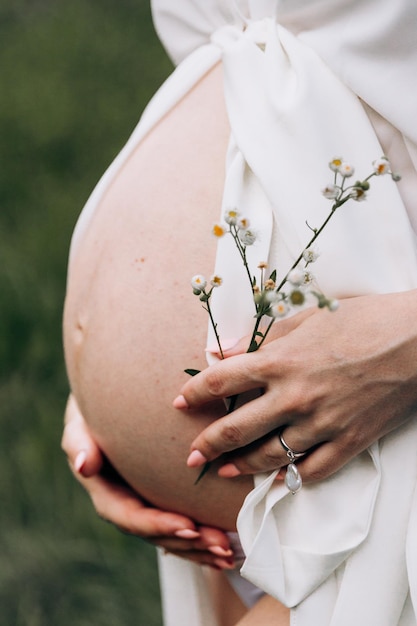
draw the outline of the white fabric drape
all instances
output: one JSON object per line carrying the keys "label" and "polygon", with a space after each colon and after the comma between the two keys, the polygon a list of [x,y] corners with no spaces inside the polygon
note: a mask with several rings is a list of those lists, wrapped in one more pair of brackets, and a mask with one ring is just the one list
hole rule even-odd
{"label": "white fabric drape", "polygon": [[[232,135],[229,149],[223,208],[237,206],[260,234],[260,243],[250,251],[252,267],[269,257],[271,267],[287,269],[310,237],[305,224],[320,225],[328,208],[318,189],[329,181],[327,163],[333,155],[341,154],[355,165],[359,178],[369,174],[372,161],[384,153],[358,95],[403,134],[412,154],[416,136],[412,110],[417,111],[416,88],[401,108],[398,93],[385,97],[383,77],[394,73],[390,58],[397,67],[396,84],[404,89],[417,65],[414,50],[410,53],[410,33],[415,33],[415,6],[403,1],[393,7],[383,2],[339,2],[323,20],[328,2],[297,3],[291,20],[285,10],[289,3],[264,2],[246,23],[243,31],[240,15],[249,15],[242,2],[236,23],[213,26],[217,9],[227,22],[227,9],[193,2],[185,24],[179,11],[162,6],[161,27],[170,10],[179,16],[178,29],[189,28],[190,20],[201,38],[205,32],[220,50],[225,76],[225,95]],[[283,485],[274,483],[274,474],[259,476],[238,517],[238,531],[247,558],[241,571],[243,576],[292,608],[291,621],[298,626],[316,624],[334,626],[377,624],[383,626],[414,626],[417,622],[409,594],[416,595],[415,553],[416,532],[414,494],[417,475],[417,424],[414,420],[352,461],[341,471],[320,485],[306,486],[293,498]],[[366,203],[351,203],[342,209],[319,241],[321,257],[313,269],[325,293],[338,296],[406,290],[417,286],[415,236],[401,196],[390,178],[374,180]],[[244,274],[230,242],[219,242],[216,271],[223,276],[225,288],[219,291],[213,306],[221,335],[228,337],[247,334],[252,326],[252,305]],[[193,40],[177,37],[182,50],[176,49],[176,37],[171,38],[175,58],[188,54],[184,46]],[[393,21],[403,34],[401,40],[383,39]],[[177,625],[175,603],[167,605],[167,625]],[[300,27],[303,10],[314,19],[309,29]],[[293,32],[278,23],[280,6]],[[208,624],[212,621],[201,612],[199,624]],[[372,14],[375,29],[369,33],[368,15]],[[366,19],[367,39],[360,22]],[[237,313],[236,293],[242,294]],[[228,4],[229,16],[236,7]]]}

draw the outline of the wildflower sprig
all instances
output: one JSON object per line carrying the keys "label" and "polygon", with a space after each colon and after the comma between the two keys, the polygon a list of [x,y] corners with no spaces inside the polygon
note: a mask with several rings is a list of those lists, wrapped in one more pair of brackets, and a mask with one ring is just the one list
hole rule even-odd
{"label": "wildflower sprig", "polygon": [[218,238],[222,237],[227,234],[231,234],[241,259],[251,287],[253,282],[253,278],[250,271],[246,251],[247,247],[253,245],[255,242],[257,237],[255,232],[250,227],[250,222],[246,217],[242,217],[237,209],[229,209],[225,211],[224,217],[225,225],[221,224],[214,224],[212,231],[213,235]]}
{"label": "wildflower sprig", "polygon": [[[210,287],[207,292],[207,281],[203,275],[197,274],[191,280],[194,295],[198,296],[200,300],[203,304],[203,308],[207,311],[214,331],[220,354],[222,359],[224,358],[223,350],[221,345],[220,338],[217,331],[217,324],[214,320],[210,304],[210,299],[214,289],[222,285],[222,278],[217,275],[213,275],[210,280]],[[194,372],[194,370],[185,370],[189,373]]]}
{"label": "wildflower sprig", "polygon": [[[309,229],[314,233],[285,276],[277,286],[276,293],[280,300],[284,302],[288,300],[294,305],[304,304],[305,300],[301,291],[297,290],[292,291],[289,298],[282,291],[287,282],[300,285],[312,282],[312,276],[307,276],[306,267],[317,259],[317,254],[313,246],[339,208],[350,200],[361,201],[365,200],[370,187],[370,180],[374,177],[389,174],[394,182],[398,182],[402,178],[397,174],[392,172],[389,161],[385,156],[372,162],[372,172],[365,178],[350,185],[348,183],[354,174],[355,168],[341,157],[334,157],[329,163],[329,168],[334,174],[334,180],[321,191],[324,197],[333,200],[331,210],[319,228],[313,228],[306,222]],[[331,311],[335,311],[339,305],[336,299],[326,297],[320,292],[311,288],[310,293],[316,297],[318,308],[327,308]],[[258,349],[265,339],[274,321],[272,318],[264,333],[259,333],[256,323],[251,342],[252,350]],[[299,266],[304,260],[304,279],[294,280],[294,274],[300,273]],[[260,336],[261,340],[254,346],[256,336]],[[285,315],[276,315],[273,317],[281,317]],[[280,310],[284,311],[283,303]]]}
{"label": "wildflower sprig", "polygon": [[[400,181],[400,176],[392,172],[387,158],[384,156],[372,163],[372,172],[363,179],[350,184],[355,171],[354,167],[340,157],[334,157],[329,163],[329,167],[333,174],[333,181],[322,190],[324,197],[333,201],[330,211],[320,226],[315,228],[306,223],[312,234],[309,240],[289,269],[278,282],[276,269],[268,274],[266,262],[259,262],[258,269],[260,274],[259,282],[251,271],[247,258],[247,247],[256,243],[257,236],[255,231],[251,229],[249,220],[240,214],[236,208],[226,210],[224,217],[225,224],[215,224],[212,229],[213,235],[218,238],[228,235],[232,237],[243,264],[253,296],[255,312],[255,321],[247,352],[257,351],[265,340],[275,320],[286,316],[290,310],[303,305],[313,296],[316,300],[318,308],[326,308],[330,311],[336,311],[338,307],[338,300],[326,297],[317,287],[314,276],[308,267],[317,260],[319,254],[315,247],[316,242],[335,214],[337,210],[350,200],[364,201],[370,188],[370,180],[375,177],[389,174],[394,182]],[[212,277],[209,288],[204,277],[198,274],[191,281],[194,294],[198,296],[204,307],[208,312],[222,359],[224,355],[216,323],[211,312],[210,299],[214,289],[222,284],[222,279],[218,276]],[[237,395],[229,399],[228,413],[233,411],[236,405]],[[196,482],[200,480],[210,467],[210,462],[207,462]],[[184,370],[190,375],[197,374],[198,370]],[[271,318],[263,330],[262,326],[266,318]]]}

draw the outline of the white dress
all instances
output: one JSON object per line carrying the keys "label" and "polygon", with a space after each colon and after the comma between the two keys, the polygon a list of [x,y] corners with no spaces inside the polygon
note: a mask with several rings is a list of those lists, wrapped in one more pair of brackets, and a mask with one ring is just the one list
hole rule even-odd
{"label": "white dress", "polygon": [[[321,256],[314,269],[324,293],[338,297],[358,294],[401,291],[417,287],[417,265],[415,231],[417,220],[417,3],[413,0],[152,0],[155,29],[178,67],[149,105],[127,145],[100,182],[82,214],[74,236],[74,245],[112,177],[148,130],[219,60],[223,62],[225,98],[231,129],[223,207],[238,206],[260,234],[260,243],[251,250],[250,264],[269,259],[270,267],[287,268],[305,245],[308,234],[305,223],[320,224],[330,205],[319,192],[329,181],[328,161],[337,154],[353,163],[360,178],[369,175],[372,161],[385,153],[404,177],[398,188],[387,176],[374,181],[366,203],[352,203],[337,215],[319,242]],[[275,473],[259,475],[238,517],[238,531],[246,558],[240,575],[290,607],[292,626],[417,626],[417,420],[412,420],[368,449],[327,481],[305,487],[294,497],[274,479]],[[216,626],[200,568],[174,557],[160,557],[165,626]],[[224,337],[248,334],[252,326],[252,302],[245,283],[233,291],[243,295],[236,314],[236,304],[218,296],[214,314]],[[217,272],[237,286],[245,278],[233,251],[222,241],[217,254]]]}

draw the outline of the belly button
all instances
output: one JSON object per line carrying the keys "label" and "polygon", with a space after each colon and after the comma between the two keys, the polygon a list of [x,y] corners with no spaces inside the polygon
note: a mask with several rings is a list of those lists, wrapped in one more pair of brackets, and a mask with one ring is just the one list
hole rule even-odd
{"label": "belly button", "polygon": [[76,321],[75,326],[73,333],[73,339],[75,347],[80,348],[85,340],[86,332],[86,319],[84,319],[80,316]]}

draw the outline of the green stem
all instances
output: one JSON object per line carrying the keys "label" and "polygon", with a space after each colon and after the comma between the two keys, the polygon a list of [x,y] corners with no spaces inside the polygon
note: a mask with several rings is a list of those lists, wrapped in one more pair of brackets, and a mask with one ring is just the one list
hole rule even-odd
{"label": "green stem", "polygon": [[209,300],[210,297],[212,293],[213,289],[212,288],[208,294],[204,291],[203,292],[207,297],[206,305],[206,309],[209,315],[210,321],[215,334],[216,339],[221,357],[221,359],[224,359],[224,355],[221,344],[219,335],[218,334],[217,329],[217,325],[215,322],[210,305]]}
{"label": "green stem", "polygon": [[243,262],[249,281],[251,289],[252,291],[253,287],[252,278],[247,260],[246,253],[246,246],[243,245],[239,238],[238,234],[238,230],[235,226],[232,231],[230,227],[230,233],[231,233],[236,245]]}

